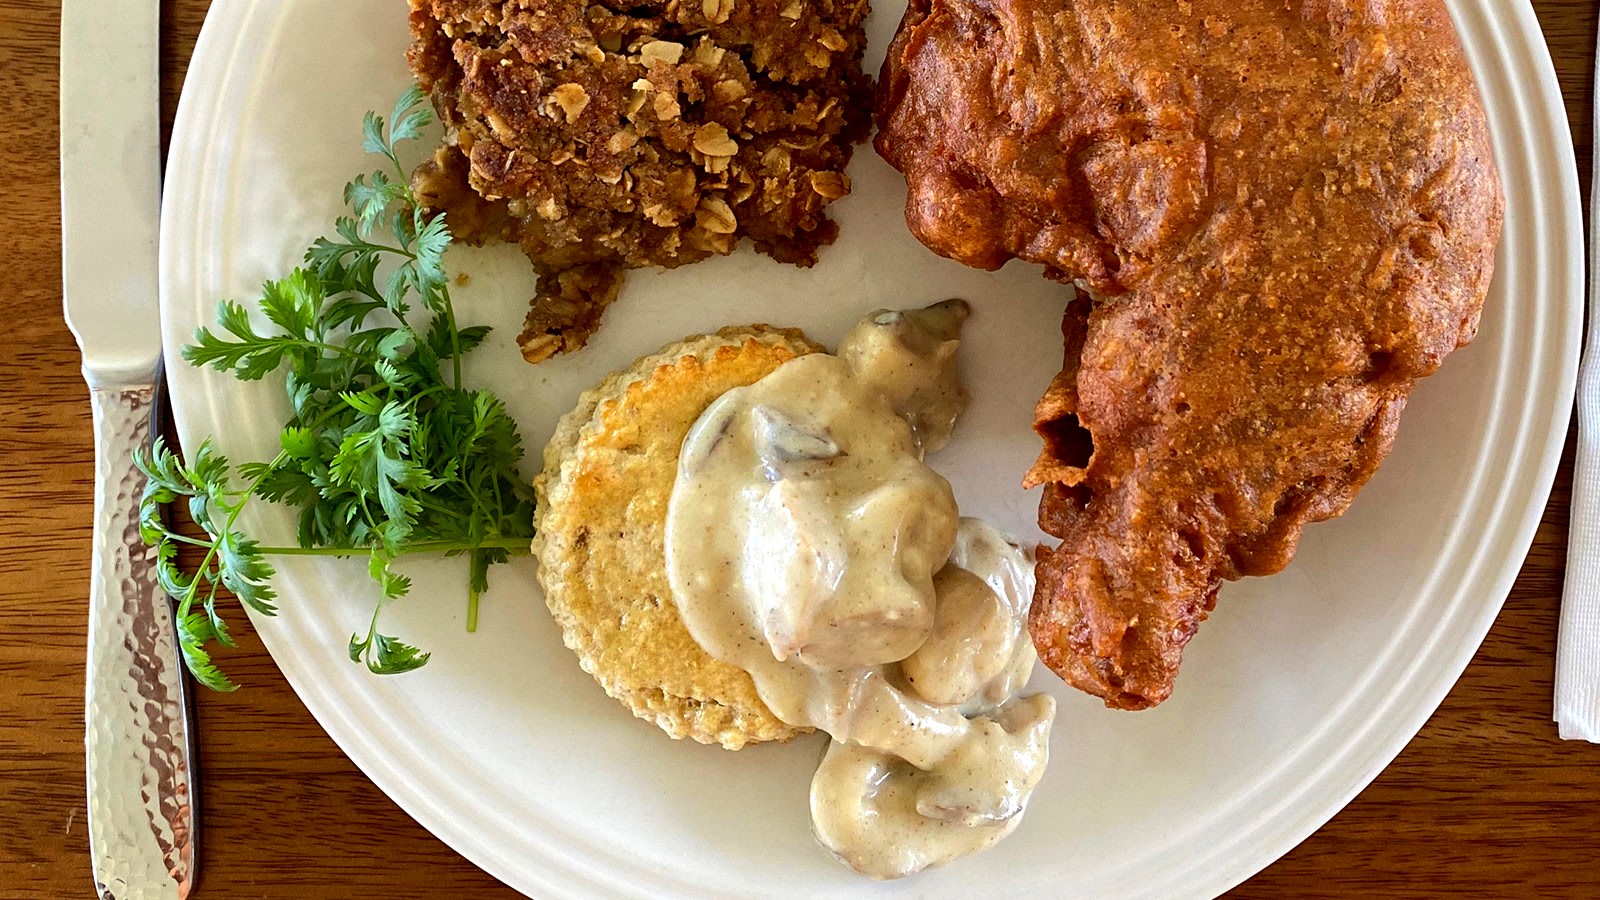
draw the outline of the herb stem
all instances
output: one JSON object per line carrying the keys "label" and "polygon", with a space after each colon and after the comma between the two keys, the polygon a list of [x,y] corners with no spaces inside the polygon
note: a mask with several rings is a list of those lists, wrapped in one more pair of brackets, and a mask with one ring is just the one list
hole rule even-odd
{"label": "herb stem", "polygon": [[192,546],[210,548],[214,542],[192,538],[182,534],[168,531],[163,533],[164,538],[170,540]]}
{"label": "herb stem", "polygon": [[348,242],[349,247],[359,251],[372,251],[392,253],[413,260],[417,257],[414,253],[404,248],[375,243],[362,239]]}
{"label": "herb stem", "polygon": [[321,350],[328,353],[333,353],[359,358],[362,356],[350,348],[319,341],[312,341],[300,339],[284,339],[278,343],[291,346],[299,346]]}
{"label": "herb stem", "polygon": [[[464,553],[479,550],[502,550],[515,554],[529,554],[529,540],[525,538],[498,538],[473,542],[439,541],[408,543],[401,547],[398,556],[426,553]],[[371,552],[372,547],[349,547],[319,546],[315,547],[259,547],[259,552],[268,555],[314,557],[318,556],[345,557],[363,555]]]}
{"label": "herb stem", "polygon": [[459,334],[448,287],[441,288],[442,307],[448,327],[451,343],[454,386],[459,389],[463,379],[462,372],[462,362],[459,341]]}
{"label": "herb stem", "polygon": [[[196,578],[185,592],[179,603],[178,613],[179,617],[189,615],[195,600],[199,584],[206,579]],[[280,451],[274,459],[252,480],[246,493],[251,495],[269,472],[288,458],[287,451]],[[226,535],[232,532],[238,518],[247,503],[239,502],[231,507],[222,527],[217,534]],[[205,556],[198,567],[200,573],[208,572],[219,551],[222,541],[219,537],[211,542]]]}

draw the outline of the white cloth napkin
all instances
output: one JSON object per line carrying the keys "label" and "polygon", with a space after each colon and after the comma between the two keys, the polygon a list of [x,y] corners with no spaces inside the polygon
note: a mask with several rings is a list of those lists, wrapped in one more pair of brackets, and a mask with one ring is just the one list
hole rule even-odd
{"label": "white cloth napkin", "polygon": [[[1578,441],[1572,498],[1567,571],[1562,606],[1556,665],[1554,719],[1558,724],[1560,737],[1600,743],[1600,276],[1600,228],[1594,228],[1594,210],[1600,210],[1600,177],[1596,178],[1591,198],[1590,285],[1589,332],[1577,389]],[[1600,142],[1600,115],[1596,118],[1596,137]],[[1595,81],[1600,88],[1600,70]]]}

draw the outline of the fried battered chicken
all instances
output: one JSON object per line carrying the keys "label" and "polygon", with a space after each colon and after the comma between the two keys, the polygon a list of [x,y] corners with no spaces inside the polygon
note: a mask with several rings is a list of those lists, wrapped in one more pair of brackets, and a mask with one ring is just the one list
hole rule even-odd
{"label": "fried battered chicken", "polygon": [[1038,406],[1036,427],[1046,446],[1025,483],[1045,486],[1039,523],[1062,544],[1042,553],[1031,627],[1042,659],[1067,681],[1118,708],[1149,708],[1170,696],[1184,646],[1213,607],[1221,581],[1277,572],[1289,562],[1305,524],[1340,515],[1388,453],[1409,391],[1475,334],[1502,224],[1503,204],[1481,101],[1441,0],[913,0],[885,63],[876,148],[908,178],[908,225],[929,248],[970,265],[993,270],[1013,257],[1044,264],[1048,276],[1088,288],[1066,311],[1065,366]]}
{"label": "fried battered chicken", "polygon": [[422,86],[430,92],[447,128],[446,142],[413,178],[420,198],[431,209],[447,211],[454,236],[468,242],[516,241],[541,275],[520,344],[530,363],[583,345],[620,288],[622,269],[643,266],[672,267],[731,252],[742,237],[779,261],[808,267],[838,232],[824,207],[850,191],[846,168],[853,144],[866,137],[870,84],[860,67],[867,0],[410,0],[413,39],[408,59]]}

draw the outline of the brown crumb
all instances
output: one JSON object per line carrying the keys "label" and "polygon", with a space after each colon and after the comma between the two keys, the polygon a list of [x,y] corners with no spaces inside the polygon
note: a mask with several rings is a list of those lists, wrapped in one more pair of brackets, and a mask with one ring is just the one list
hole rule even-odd
{"label": "brown crumb", "polygon": [[622,269],[645,266],[674,267],[732,251],[743,237],[777,260],[808,267],[838,232],[825,207],[850,191],[844,169],[867,128],[870,84],[860,69],[867,4],[861,0],[653,0],[637,4],[560,0],[410,0],[413,43],[407,58],[447,126],[446,141],[413,177],[418,196],[429,209],[447,211],[454,236],[469,244],[501,239],[518,243],[541,275],[520,343],[532,363],[584,345],[620,288]]}
{"label": "brown crumb", "polygon": [[537,363],[559,353],[577,349],[597,327],[604,308],[615,300],[621,284],[621,269],[609,264],[584,264],[570,268],[541,275],[518,343],[527,362]]}

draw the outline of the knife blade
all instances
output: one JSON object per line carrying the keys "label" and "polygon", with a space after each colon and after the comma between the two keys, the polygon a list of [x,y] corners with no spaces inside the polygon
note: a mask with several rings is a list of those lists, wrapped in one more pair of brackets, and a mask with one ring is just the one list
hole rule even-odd
{"label": "knife blade", "polygon": [[141,542],[137,509],[145,481],[133,462],[134,451],[149,445],[159,398],[161,347],[156,273],[160,192],[159,125],[159,0],[125,0],[110,7],[99,0],[63,0],[61,26],[61,168],[64,312],[83,354],[83,373],[90,389],[96,447],[96,476],[85,699],[85,748],[91,857],[97,892],[107,900],[183,900],[196,879],[196,813],[191,720],[172,607],[155,580],[155,551]]}

